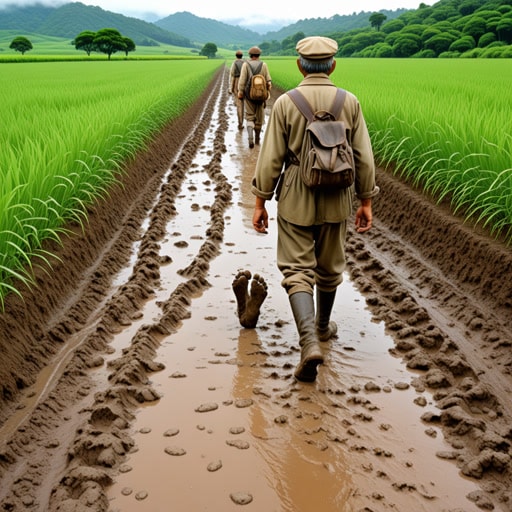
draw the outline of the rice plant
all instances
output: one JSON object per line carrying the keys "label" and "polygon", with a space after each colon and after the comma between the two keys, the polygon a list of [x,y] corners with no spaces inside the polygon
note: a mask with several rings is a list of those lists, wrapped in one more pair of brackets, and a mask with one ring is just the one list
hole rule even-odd
{"label": "rice plant", "polygon": [[0,306],[2,310],[7,293],[19,293],[14,282],[30,285],[33,279],[33,266],[39,261],[44,265],[51,264],[51,256],[43,251],[43,241],[50,239],[59,241],[68,221],[85,224],[87,207],[109,192],[109,187],[119,179],[123,162],[133,157],[166,122],[177,117],[190,107],[209,83],[214,73],[223,62],[217,61],[181,61],[74,62],[51,62],[4,65],[0,78],[0,89],[3,95],[0,140],[2,151],[0,155]]}
{"label": "rice plant", "polygon": [[[336,70],[332,76],[334,83],[354,93],[360,100],[370,132],[376,160],[430,192],[440,200],[448,198],[454,211],[462,213],[466,218],[486,225],[492,233],[502,235],[512,244],[512,119],[510,115],[512,67],[507,59],[346,59],[338,59]],[[296,86],[302,78],[297,69],[295,59],[269,63],[274,84],[286,90]]]}

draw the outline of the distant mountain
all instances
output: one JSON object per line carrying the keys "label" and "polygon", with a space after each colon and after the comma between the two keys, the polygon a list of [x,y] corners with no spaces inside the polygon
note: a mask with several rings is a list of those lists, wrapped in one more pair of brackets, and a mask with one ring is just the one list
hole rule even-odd
{"label": "distant mountain", "polygon": [[168,31],[185,36],[198,43],[214,42],[217,46],[228,47],[244,47],[256,45],[261,41],[262,35],[256,32],[236,26],[231,25],[212,19],[198,17],[188,12],[179,12],[159,20],[155,22],[155,25]]}
{"label": "distant mountain", "polygon": [[[210,41],[218,46],[233,49],[240,48],[244,49],[270,41],[280,41],[301,32],[308,36],[338,34],[352,30],[370,27],[369,18],[372,12],[362,12],[351,15],[336,15],[329,18],[316,18],[304,19],[275,31],[263,33],[212,19],[199,17],[185,11],[168,16],[152,23],[104,10],[100,7],[88,6],[79,2],[73,2],[57,7],[51,7],[41,3],[28,6],[17,6],[12,4],[0,11],[0,30],[13,30],[72,39],[84,30],[97,31],[103,28],[115,28],[138,45],[151,45],[161,43],[190,48],[199,47]],[[401,9],[394,11],[384,10],[378,11],[386,15],[388,21],[398,17],[408,10]]]}
{"label": "distant mountain", "polygon": [[8,29],[73,39],[81,32],[86,30],[97,31],[103,28],[114,28],[120,31],[122,35],[130,38],[138,45],[154,42],[184,47],[194,47],[192,41],[186,36],[172,33],[151,23],[104,10],[99,7],[87,6],[79,2],[75,2],[56,7],[50,7],[39,4],[28,6],[17,6],[11,5],[0,11],[0,29]]}
{"label": "distant mountain", "polygon": [[[176,13],[155,22],[157,26],[177,34],[188,37],[195,42],[202,43],[213,42],[219,46],[230,47],[246,47],[261,43],[263,41],[281,40],[302,31],[306,36],[315,35],[322,35],[345,32],[354,29],[370,27],[369,18],[373,12],[363,12],[351,15],[338,15],[328,18],[316,18],[304,19],[273,32],[262,33],[237,26],[230,25],[216,20],[198,17],[186,11],[184,12]],[[384,10],[378,11],[386,15],[388,21],[396,18],[408,10],[406,9],[399,9],[395,11]]]}

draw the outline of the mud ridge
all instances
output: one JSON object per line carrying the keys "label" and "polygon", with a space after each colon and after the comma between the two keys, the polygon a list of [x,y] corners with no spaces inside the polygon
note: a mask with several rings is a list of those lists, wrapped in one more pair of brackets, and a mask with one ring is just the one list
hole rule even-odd
{"label": "mud ridge", "polygon": [[[33,377],[58,350],[56,343],[65,341],[92,320],[86,314],[105,304],[93,331],[76,351],[54,391],[32,412],[29,438],[22,425],[0,453],[0,477],[12,482],[12,492],[0,502],[5,510],[37,508],[36,493],[29,489],[39,487],[46,461],[23,462],[36,445],[47,442],[47,435],[67,420],[59,414],[87,397],[93,385],[87,382],[86,368],[103,365],[103,358],[97,354],[108,350],[108,341],[118,325],[125,325],[135,318],[142,304],[151,296],[158,281],[161,260],[158,254],[158,242],[165,233],[165,222],[173,212],[172,203],[201,141],[200,135],[210,126],[214,100],[219,93],[224,73],[219,72],[202,99],[181,119],[170,125],[133,163],[134,172],[126,171],[130,179],[110,195],[106,203],[91,211],[91,226],[95,226],[95,217],[110,220],[96,222],[101,231],[79,232],[63,246],[72,254],[54,247],[59,258],[50,276],[41,271],[36,289],[28,290],[24,305],[55,303],[56,317],[63,306],[59,301],[69,301],[71,305],[63,320],[52,328],[53,318],[46,309],[28,323],[26,316],[19,314],[19,304],[14,296],[2,318],[2,328],[48,348],[36,358],[26,355],[32,348],[32,344],[13,343],[17,350],[11,358],[13,369],[24,367],[21,361],[35,359],[38,367],[28,369],[27,380],[20,383],[19,371],[15,373],[16,387],[7,388],[8,379],[3,379],[4,397],[14,400],[19,390],[33,383]],[[113,374],[109,377],[117,385],[108,393],[115,403],[102,404],[110,398],[98,395],[99,407],[81,411],[81,416],[91,415],[80,428],[69,458],[72,462],[62,479],[62,485],[52,491],[51,507],[59,510],[77,501],[84,490],[88,496],[84,499],[97,510],[106,510],[108,506],[102,489],[112,481],[108,471],[134,445],[124,431],[129,427],[130,409],[142,402],[158,398],[147,385],[147,373],[161,369],[161,365],[151,361],[147,348],[155,344],[155,338],[139,332],[132,345],[145,347],[112,364]],[[197,126],[172,166],[168,181],[161,188],[158,203],[152,208],[150,225],[140,244],[140,250],[133,274],[110,299],[106,295],[112,277],[128,260],[131,245],[140,237],[140,224],[152,206],[163,176],[190,126]],[[69,291],[68,261],[85,263],[72,268],[93,291],[81,290],[71,297],[63,297],[65,291]],[[217,175],[215,162],[219,161],[223,143],[218,143],[212,165],[212,178]],[[217,217],[212,223],[213,239],[223,238]],[[191,289],[207,286],[205,279],[194,278]],[[161,325],[153,326],[152,331],[169,332],[163,320]],[[49,333],[33,333],[36,328],[50,324]],[[165,316],[168,325],[177,320],[174,313]],[[229,191],[220,194],[221,202],[230,199]],[[217,137],[221,137],[227,126],[221,124]],[[11,319],[21,318],[22,323],[14,326]],[[85,278],[92,267],[94,271],[90,281]],[[180,289],[178,302],[187,296]],[[95,463],[106,470],[92,469]],[[2,407],[2,412],[8,415],[9,407]],[[99,430],[101,426],[111,428],[108,432]],[[48,294],[48,301],[41,299],[44,293]],[[133,204],[132,209],[126,210],[126,204]],[[169,133],[174,143],[169,146]],[[23,478],[16,479],[17,474],[24,474]],[[24,324],[30,333],[21,329]]]}
{"label": "mud ridge", "polygon": [[[484,491],[467,497],[483,508],[493,507],[492,502],[505,504],[505,511],[512,505],[512,495],[509,489],[511,472],[512,406],[506,396],[512,388],[510,374],[511,356],[507,348],[512,338],[511,319],[511,288],[509,282],[496,276],[496,270],[508,272],[512,267],[512,255],[509,249],[492,238],[475,233],[460,219],[440,208],[400,180],[381,170],[379,179],[383,194],[375,200],[376,229],[364,237],[356,237],[351,229],[348,250],[351,276],[366,297],[366,301],[376,318],[385,322],[387,330],[395,340],[394,354],[404,360],[407,367],[417,374],[412,383],[418,392],[427,389],[432,390],[440,413],[427,411],[421,417],[426,424],[439,425],[453,448],[450,453],[438,453],[439,457],[455,461],[462,474],[480,481]],[[504,390],[505,394],[496,395],[497,390]]]}

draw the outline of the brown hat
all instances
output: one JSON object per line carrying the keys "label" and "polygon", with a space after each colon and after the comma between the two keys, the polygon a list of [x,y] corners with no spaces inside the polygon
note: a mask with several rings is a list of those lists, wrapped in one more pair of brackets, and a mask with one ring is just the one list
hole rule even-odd
{"label": "brown hat", "polygon": [[251,55],[260,55],[261,53],[261,49],[259,47],[255,46],[253,47],[251,47],[248,52],[250,56]]}
{"label": "brown hat", "polygon": [[338,45],[336,41],[330,38],[321,36],[312,36],[303,39],[298,42],[296,46],[296,49],[301,56],[309,60],[325,60],[334,56],[338,49]]}
{"label": "brown hat", "polygon": [[240,50],[238,50],[235,55],[238,57],[242,57],[243,56],[243,52]]}

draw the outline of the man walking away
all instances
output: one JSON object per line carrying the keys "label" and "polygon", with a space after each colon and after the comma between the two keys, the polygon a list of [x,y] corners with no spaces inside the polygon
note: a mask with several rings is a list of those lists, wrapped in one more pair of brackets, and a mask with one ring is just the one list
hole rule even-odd
{"label": "man walking away", "polygon": [[238,127],[239,131],[243,129],[244,107],[243,100],[238,97],[238,84],[241,71],[244,62],[243,59],[243,53],[240,49],[235,54],[236,58],[233,62],[230,69],[230,79],[229,94],[234,94],[237,109]]}
{"label": "man walking away", "polygon": [[[252,224],[257,232],[266,233],[269,219],[264,203],[275,195],[277,202],[277,265],[283,276],[281,283],[287,293],[298,333],[301,356],[294,374],[298,381],[312,382],[316,379],[318,366],[324,362],[321,343],[337,337],[337,324],[330,320],[337,289],[341,283],[346,262],[345,257],[346,222],[352,211],[354,195],[360,202],[355,217],[356,230],[362,234],[372,227],[372,198],[380,191],[375,183],[375,167],[370,139],[359,101],[353,94],[347,91],[342,111],[338,119],[344,122],[348,141],[352,146],[355,164],[355,181],[347,188],[316,190],[309,187],[300,178],[298,162],[307,121],[287,93],[282,95],[273,103],[266,134],[258,158],[252,184],[252,192],[256,197]],[[299,56],[297,60],[298,69],[304,77],[297,88],[311,105],[314,112],[331,109],[338,88],[329,77],[336,67],[335,55],[338,48],[337,42],[327,37],[308,37],[299,41],[296,46]],[[316,290],[316,313],[314,298]]]}
{"label": "man walking away", "polygon": [[266,63],[260,60],[261,51],[259,47],[255,46],[249,49],[249,60],[245,61],[241,71],[238,86],[238,98],[244,101],[245,116],[247,124],[247,128],[249,147],[253,148],[255,143],[260,144],[261,131],[264,123],[264,113],[266,101],[253,101],[249,99],[245,93],[247,85],[253,74],[257,73],[263,75],[266,81],[268,91],[270,92],[271,86],[271,77]]}

